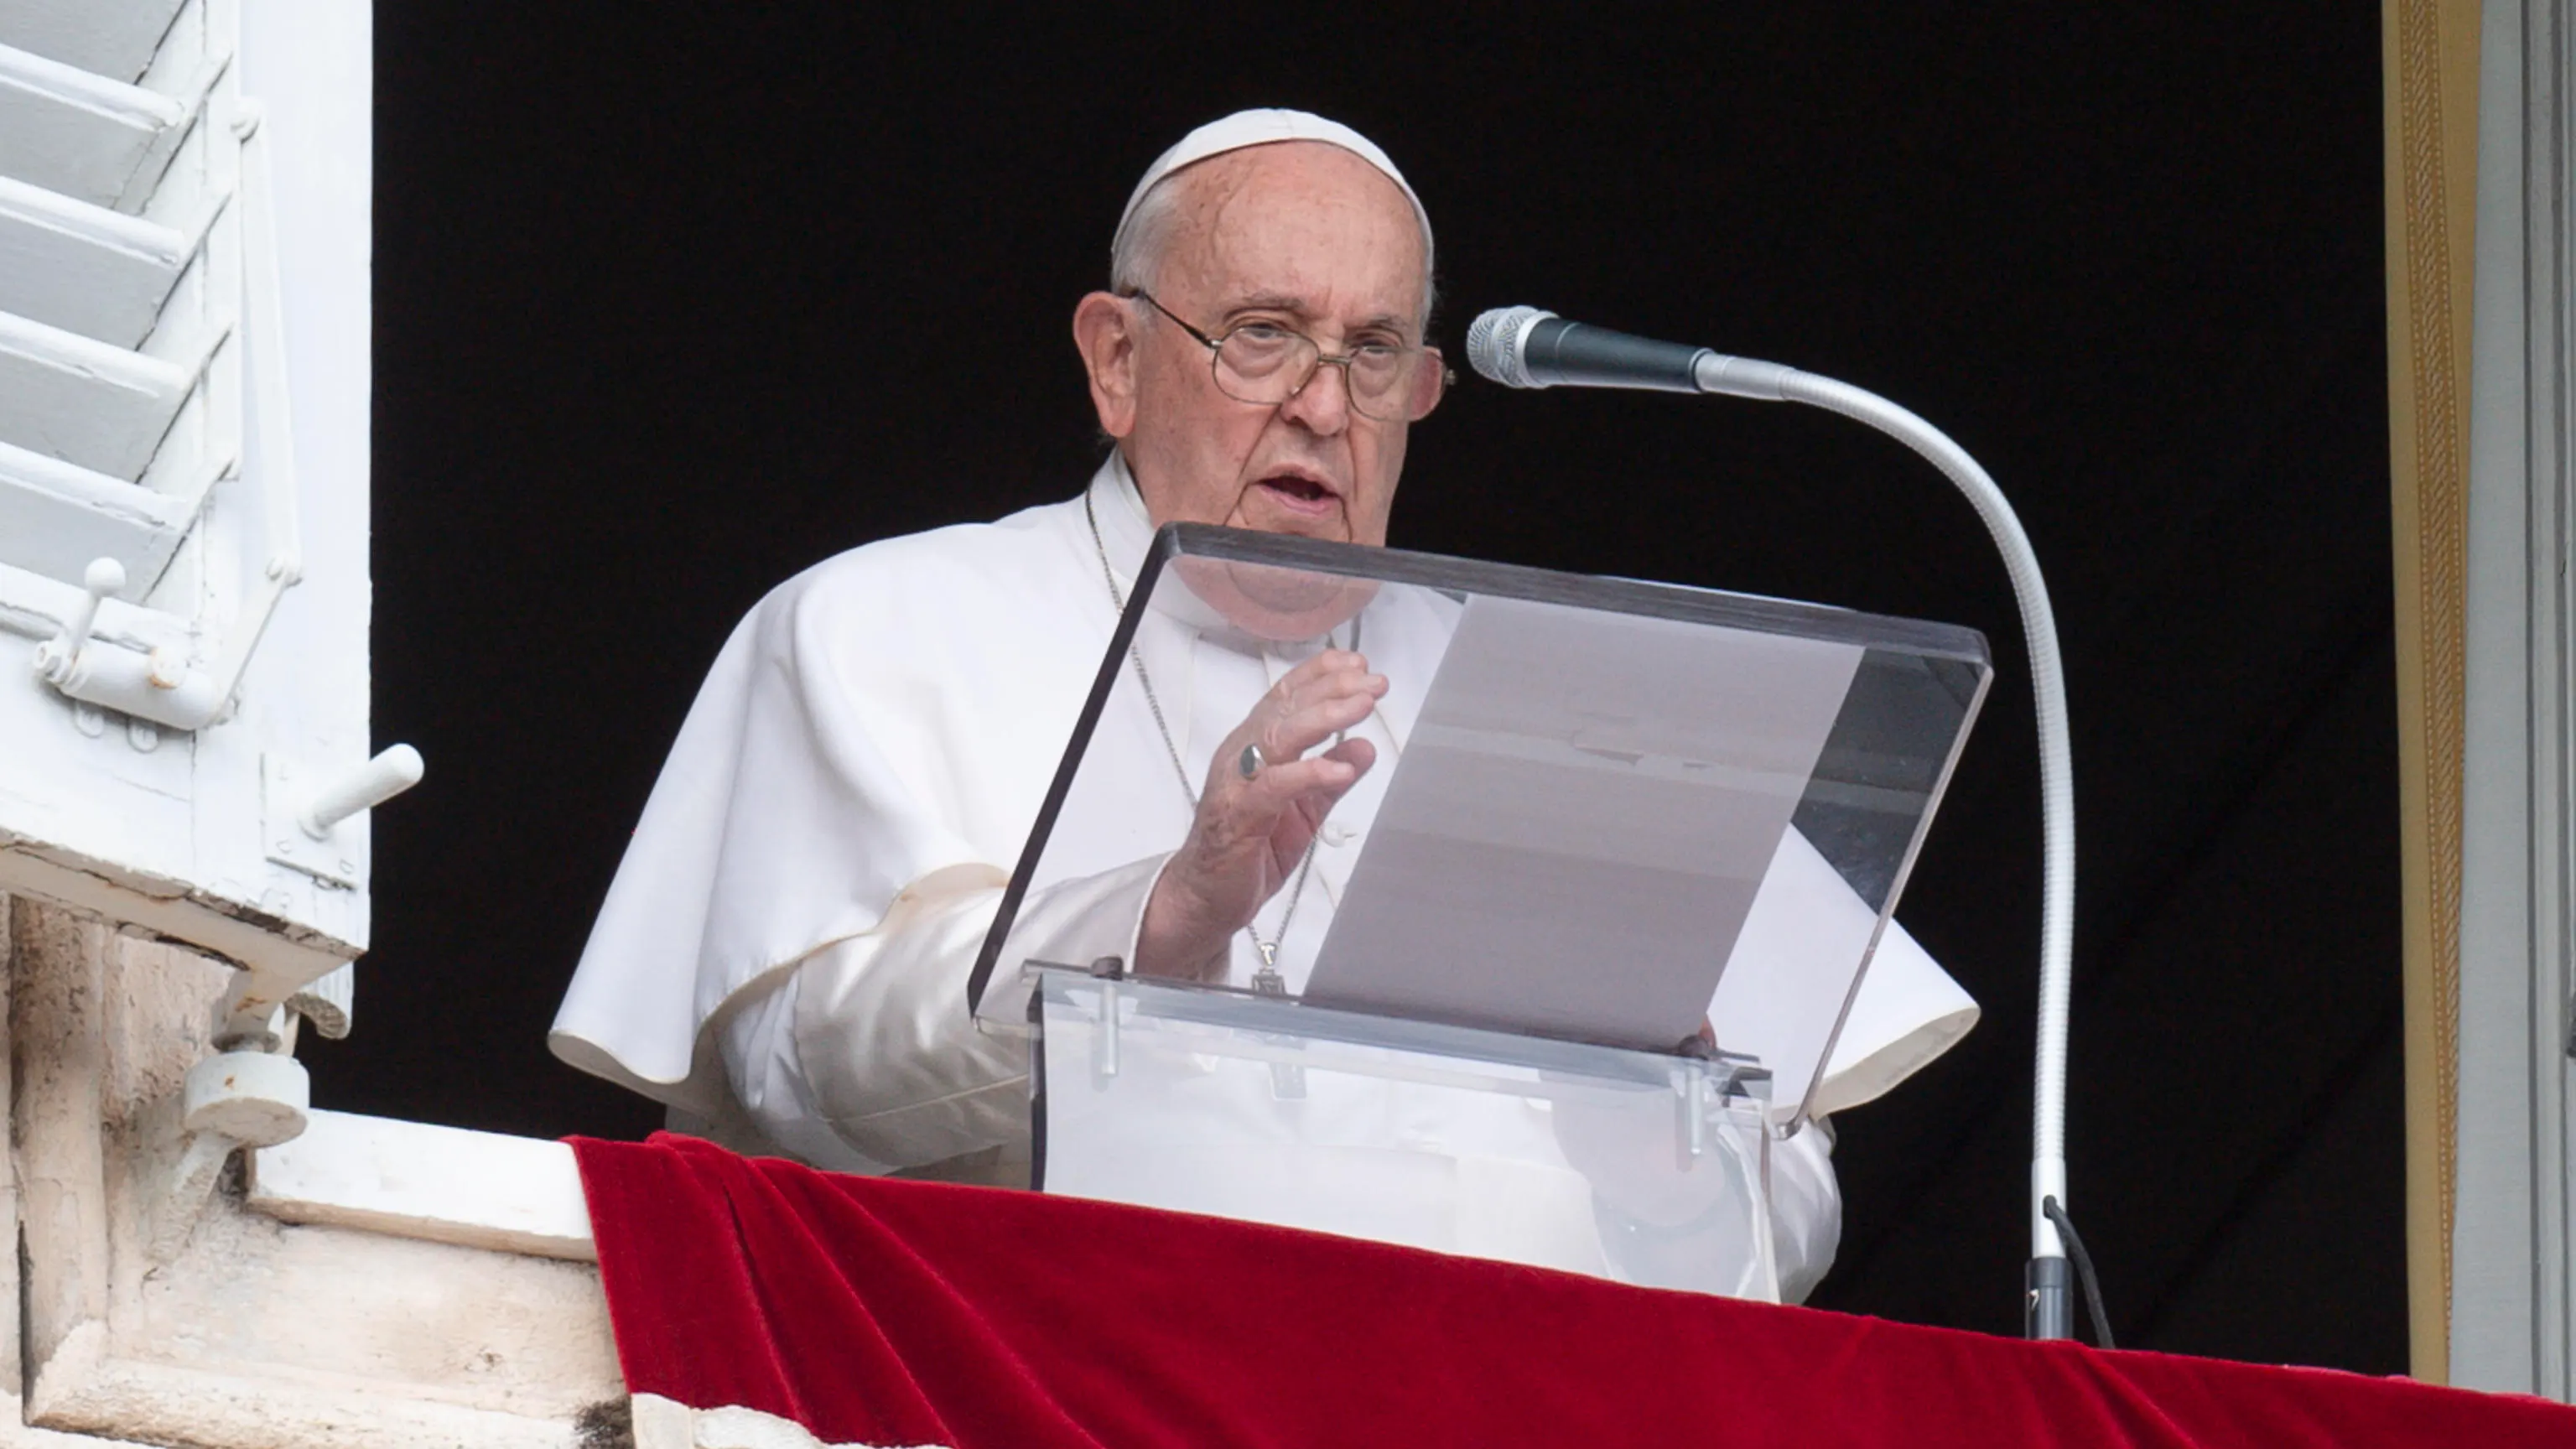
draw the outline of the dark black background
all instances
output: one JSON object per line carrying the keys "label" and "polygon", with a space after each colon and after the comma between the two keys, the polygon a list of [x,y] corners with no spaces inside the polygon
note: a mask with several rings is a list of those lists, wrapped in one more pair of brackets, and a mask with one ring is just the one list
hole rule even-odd
{"label": "dark black background", "polygon": [[[1445,344],[1483,307],[1513,303],[1799,365],[1888,394],[1947,429],[2007,488],[2049,572],[2069,664],[2082,853],[2071,1129],[2073,1194],[2125,1344],[2389,1372],[2404,1367],[2396,828],[2376,7],[1720,7],[1536,15],[1447,7],[908,14],[859,5],[465,7],[377,4],[375,542],[377,734],[424,749],[429,782],[378,818],[375,935],[355,1038],[309,1048],[321,1104],[525,1133],[641,1134],[657,1110],[551,1062],[542,1034],[663,753],[721,636],[768,585],[865,539],[1070,496],[1098,455],[1067,328],[1135,175],[1188,127],[1243,105],[1296,104],[1358,125],[1403,165],[1438,226]],[[1823,1305],[2004,1333],[2018,1330],[2037,921],[2037,774],[2020,629],[2002,569],[1964,501],[1897,445],[1828,415],[1750,403],[1504,390],[1469,381],[1415,434],[1394,540],[1414,548],[1728,587],[1976,625],[2002,670],[1901,915],[1986,1007],[1973,1037],[1895,1096],[1839,1121],[1848,1227]]]}

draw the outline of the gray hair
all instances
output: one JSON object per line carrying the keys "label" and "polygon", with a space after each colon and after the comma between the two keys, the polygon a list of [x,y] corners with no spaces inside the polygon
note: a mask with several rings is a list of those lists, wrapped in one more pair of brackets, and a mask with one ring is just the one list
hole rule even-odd
{"label": "gray hair", "polygon": [[[1150,289],[1166,257],[1179,221],[1181,193],[1178,185],[1194,168],[1184,168],[1162,178],[1137,202],[1126,223],[1114,239],[1110,262],[1111,291],[1121,297]],[[1422,237],[1424,253],[1423,302],[1418,320],[1426,333],[1437,301],[1431,238],[1426,229]]]}

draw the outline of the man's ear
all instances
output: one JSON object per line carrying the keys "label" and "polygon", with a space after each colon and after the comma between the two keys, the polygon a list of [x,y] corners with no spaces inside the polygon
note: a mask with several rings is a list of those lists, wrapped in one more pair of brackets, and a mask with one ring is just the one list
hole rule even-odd
{"label": "man's ear", "polygon": [[1132,431],[1136,414],[1136,334],[1133,315],[1127,302],[1106,292],[1095,291],[1082,298],[1073,317],[1073,338],[1082,357],[1101,429],[1112,438],[1123,439]]}

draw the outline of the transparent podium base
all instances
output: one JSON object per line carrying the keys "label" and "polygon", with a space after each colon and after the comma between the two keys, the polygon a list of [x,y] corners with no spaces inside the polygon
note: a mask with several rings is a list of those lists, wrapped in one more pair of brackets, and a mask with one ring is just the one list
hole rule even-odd
{"label": "transparent podium base", "polygon": [[1625,1282],[1777,1302],[1778,1286],[1768,1203],[1768,1074],[1742,1058],[1669,1056],[1326,1009],[1241,991],[1119,977],[1032,963],[1028,969],[1037,1186],[1048,1192],[1190,1211],[1583,1273]]}

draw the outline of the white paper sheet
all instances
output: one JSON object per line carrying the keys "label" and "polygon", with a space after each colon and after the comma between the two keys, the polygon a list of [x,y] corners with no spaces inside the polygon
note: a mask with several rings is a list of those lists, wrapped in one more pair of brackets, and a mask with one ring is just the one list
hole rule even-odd
{"label": "white paper sheet", "polygon": [[1303,995],[1310,1002],[1664,1050],[1696,1031],[1860,663],[1861,647],[1482,595],[1468,602],[1395,770]]}

